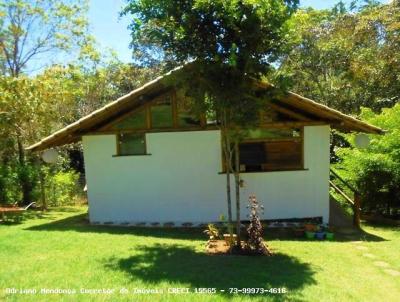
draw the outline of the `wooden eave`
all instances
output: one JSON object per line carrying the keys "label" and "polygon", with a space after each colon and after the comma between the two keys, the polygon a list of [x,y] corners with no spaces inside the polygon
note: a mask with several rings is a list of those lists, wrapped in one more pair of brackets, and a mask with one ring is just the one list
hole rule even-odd
{"label": "wooden eave", "polygon": [[[93,132],[121,116],[141,106],[158,95],[171,89],[171,85],[165,81],[171,74],[183,68],[179,67],[153,80],[125,95],[71,124],[59,130],[38,142],[26,148],[27,150],[38,151],[67,144],[74,143],[80,140],[83,135]],[[383,130],[377,127],[340,112],[325,105],[321,104],[292,92],[288,92],[287,94],[272,101],[270,105],[272,109],[294,120],[293,122],[283,123],[274,123],[268,126],[277,127],[297,127],[303,125],[329,125],[341,131],[348,132],[352,131],[369,133],[374,134],[384,134]],[[268,83],[260,82],[256,85],[263,89],[271,89],[274,87]]]}
{"label": "wooden eave", "polygon": [[[329,107],[297,94],[289,91],[283,96],[278,98],[275,103],[278,106],[284,106],[288,109],[290,108],[298,114],[304,114],[309,117],[312,117],[312,120],[317,120],[324,121],[332,127],[345,132],[361,132],[373,134],[384,134],[385,130],[360,120],[356,118]],[[268,89],[273,89],[274,86],[265,82],[259,82],[256,84],[259,88]]]}
{"label": "wooden eave", "polygon": [[159,94],[168,89],[168,85],[165,83],[165,79],[173,73],[182,68],[183,67],[179,67],[149,82],[99,109],[98,109],[67,126],[44,138],[38,142],[26,148],[26,150],[37,151],[43,150],[49,148],[77,142],[80,140],[82,135],[86,134],[116,118],[120,115],[126,112],[134,109],[153,96]]}

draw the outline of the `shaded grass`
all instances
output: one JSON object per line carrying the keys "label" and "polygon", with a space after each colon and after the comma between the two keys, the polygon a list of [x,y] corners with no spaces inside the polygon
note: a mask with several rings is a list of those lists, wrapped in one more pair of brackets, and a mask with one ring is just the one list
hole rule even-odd
{"label": "shaded grass", "polygon": [[[126,258],[115,257],[110,259],[106,267],[116,270],[123,270],[133,281],[139,278],[154,284],[162,282],[184,283],[191,287],[227,289],[231,287],[247,288],[252,287],[262,288],[280,287],[284,286],[294,290],[313,283],[313,272],[308,263],[302,263],[293,257],[279,253],[272,257],[217,256],[210,256],[200,251],[196,251],[188,246],[172,244],[168,245],[157,244],[152,246],[139,246],[140,253]],[[280,274],[281,270],[285,270],[286,274]]]}
{"label": "shaded grass", "polygon": [[[400,293],[400,278],[388,275],[380,268],[373,265],[370,259],[363,256],[364,251],[356,249],[357,244],[364,246],[380,260],[388,262],[393,269],[400,270],[400,260],[398,256],[400,237],[398,229],[366,226],[363,233],[348,235],[336,242],[298,241],[285,234],[269,232],[267,238],[275,253],[274,257],[209,256],[204,253],[205,238],[201,230],[97,226],[89,225],[86,218],[86,208],[65,208],[43,213],[30,211],[25,214],[26,219],[22,224],[0,225],[0,301],[196,301],[316,301],[380,301],[384,296],[386,301],[396,301]],[[6,295],[4,289],[9,287],[22,288],[68,288],[72,289],[89,288],[115,288],[117,292],[110,295],[103,294],[91,295]],[[167,289],[171,287],[212,288],[228,290],[215,295],[187,294],[171,294],[125,295],[117,293],[120,288]],[[232,295],[228,293],[229,287],[239,287],[287,288],[288,293],[279,295]],[[363,240],[355,244],[353,240]]]}

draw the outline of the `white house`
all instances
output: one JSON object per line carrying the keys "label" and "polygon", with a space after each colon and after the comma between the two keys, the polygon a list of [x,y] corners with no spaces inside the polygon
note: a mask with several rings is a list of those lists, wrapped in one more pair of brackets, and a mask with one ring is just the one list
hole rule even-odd
{"label": "white house", "polygon": [[[190,99],[180,94],[167,79],[171,72],[154,80],[47,137],[27,149],[34,151],[43,150],[79,141],[83,143],[90,218],[91,223],[160,223],[173,222],[177,225],[187,222],[202,223],[218,220],[220,215],[227,213],[226,192],[226,178],[222,153],[220,131],[218,127],[191,113]],[[240,145],[240,166],[243,183],[242,194],[242,219],[246,219],[246,207],[248,195],[254,193],[265,207],[263,219],[315,218],[320,217],[327,223],[329,216],[329,197],[330,129],[370,133],[382,133],[380,129],[335,110],[293,93],[272,101],[263,112],[259,128],[249,132],[248,138]],[[268,84],[260,84],[258,89],[271,89]]]}

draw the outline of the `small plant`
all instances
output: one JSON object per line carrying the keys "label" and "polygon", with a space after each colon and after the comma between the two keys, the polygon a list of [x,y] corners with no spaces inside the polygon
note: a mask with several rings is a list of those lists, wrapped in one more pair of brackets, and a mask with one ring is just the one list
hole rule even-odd
{"label": "small plant", "polygon": [[215,225],[213,224],[209,224],[208,223],[206,231],[205,229],[204,232],[205,233],[209,236],[209,241],[216,240],[219,238],[219,231]]}
{"label": "small plant", "polygon": [[249,199],[249,203],[248,207],[250,210],[249,219],[250,217],[250,224],[248,228],[247,227],[248,237],[247,243],[246,245],[249,253],[256,255],[273,255],[267,247],[263,240],[263,229],[260,220],[259,213],[260,209],[263,210],[263,206],[259,204],[255,196],[250,194]]}

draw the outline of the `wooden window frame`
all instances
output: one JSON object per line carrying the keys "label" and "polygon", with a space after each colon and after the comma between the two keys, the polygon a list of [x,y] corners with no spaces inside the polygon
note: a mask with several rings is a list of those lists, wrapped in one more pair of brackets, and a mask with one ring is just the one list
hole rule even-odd
{"label": "wooden window frame", "polygon": [[163,99],[163,98],[167,96],[171,98],[171,111],[172,117],[171,115],[172,121],[171,126],[156,128],[159,129],[175,129],[177,124],[176,115],[176,107],[174,95],[174,91],[170,91],[170,92],[165,93],[158,96],[153,99],[147,104],[144,106],[146,106],[147,114],[148,114],[147,119],[147,125],[149,130],[153,130],[153,123],[152,110],[151,112],[152,107],[157,105],[157,102]]}
{"label": "wooden window frame", "polygon": [[[216,130],[216,127],[211,127],[206,125],[205,116],[204,114],[200,115],[200,125],[187,127],[179,124],[177,99],[176,90],[171,90],[160,95],[156,97],[150,101],[132,110],[121,115],[112,121],[103,126],[96,131],[100,134],[104,134],[108,133],[117,134],[120,132],[127,132],[125,133],[134,132],[165,132],[188,131],[211,130]],[[167,96],[171,97],[172,117],[172,126],[168,127],[154,128],[152,118],[151,107],[155,105],[158,101]],[[145,111],[146,117],[145,127],[141,128],[112,129],[113,125],[114,126],[129,116],[143,110]]]}
{"label": "wooden window frame", "polygon": [[[304,153],[304,127],[300,127],[300,136],[291,138],[279,138],[273,139],[275,138],[263,139],[249,139],[241,141],[240,144],[244,143],[255,143],[281,142],[290,141],[301,142],[301,149],[300,168],[287,168],[283,167],[282,169],[276,169],[256,171],[241,171],[240,174],[247,173],[262,173],[279,172],[302,171],[309,170],[305,168]],[[221,149],[222,161],[222,172],[219,174],[226,174],[226,162],[223,149]],[[222,146],[222,137],[221,139],[221,148]]]}
{"label": "wooden window frame", "polygon": [[[147,140],[146,133],[137,133],[120,131],[115,135],[116,149],[116,154],[112,156],[114,157],[118,157],[135,156],[147,156],[152,155],[147,152]],[[121,154],[120,141],[120,136],[124,134],[132,134],[143,135],[144,141],[144,148],[145,152],[144,153],[134,154]]]}

